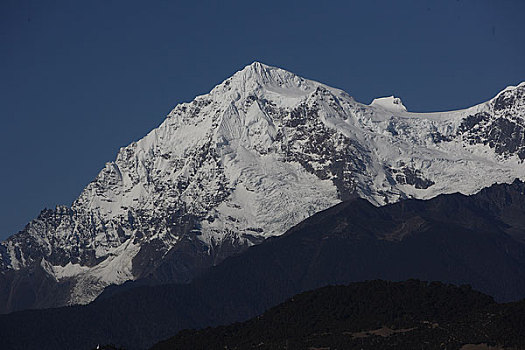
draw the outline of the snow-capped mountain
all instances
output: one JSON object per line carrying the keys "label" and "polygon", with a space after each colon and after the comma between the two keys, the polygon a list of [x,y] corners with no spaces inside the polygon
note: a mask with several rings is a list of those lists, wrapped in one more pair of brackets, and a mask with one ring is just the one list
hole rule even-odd
{"label": "snow-capped mountain", "polygon": [[409,113],[398,97],[377,98],[370,106],[357,102],[345,92],[295,75],[287,71],[254,62],[218,85],[209,93],[175,107],[162,124],[140,140],[120,149],[115,161],[108,163],[71,206],[45,210],[22,231],[0,244],[0,310],[4,312],[31,307],[43,307],[90,302],[107,286],[150,276],[161,281],[187,282],[199,271],[268,237],[280,234],[307,217],[346,199],[360,196],[379,206],[406,198],[430,198],[442,193],[460,192],[470,194],[497,182],[511,182],[516,178],[525,179],[525,83],[504,90],[488,102],[464,110],[435,113]]}

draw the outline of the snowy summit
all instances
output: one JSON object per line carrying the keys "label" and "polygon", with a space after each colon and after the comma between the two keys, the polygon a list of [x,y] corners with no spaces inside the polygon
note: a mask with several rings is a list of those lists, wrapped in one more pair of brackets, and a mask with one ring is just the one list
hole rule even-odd
{"label": "snowy summit", "polygon": [[[43,211],[21,231],[0,244],[0,271],[5,287],[0,297],[0,313],[31,307],[46,307],[90,302],[109,285],[144,278],[165,282],[188,282],[200,271],[271,236],[279,235],[309,216],[357,195],[379,206],[406,198],[427,199],[443,193],[458,192],[471,194],[496,182],[511,182],[516,178],[525,179],[525,85],[507,89],[485,103],[459,111],[432,113],[408,113],[400,100],[392,96],[374,100],[371,106],[357,102],[345,92],[298,76],[285,70],[255,62],[214,87],[209,93],[176,106],[162,123],[140,140],[120,149],[115,160],[107,164],[71,205]],[[17,283],[27,278],[35,283]]]}

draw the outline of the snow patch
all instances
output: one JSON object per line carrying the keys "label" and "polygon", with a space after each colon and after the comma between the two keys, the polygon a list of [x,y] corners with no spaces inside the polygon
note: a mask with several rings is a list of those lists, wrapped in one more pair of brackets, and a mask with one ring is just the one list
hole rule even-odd
{"label": "snow patch", "polygon": [[407,110],[405,106],[403,104],[400,98],[392,96],[387,96],[389,97],[375,98],[369,106],[382,108],[389,111],[398,112],[406,112]]}

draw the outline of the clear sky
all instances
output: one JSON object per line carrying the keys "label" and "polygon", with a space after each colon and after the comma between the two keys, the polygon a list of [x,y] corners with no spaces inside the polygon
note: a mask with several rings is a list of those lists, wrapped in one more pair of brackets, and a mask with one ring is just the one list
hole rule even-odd
{"label": "clear sky", "polygon": [[345,90],[361,102],[368,103],[375,97],[395,94],[412,111],[434,111],[463,108],[485,101],[505,87],[525,80],[525,0],[306,1],[119,1],[1,0],[0,6],[0,240],[17,232],[42,209],[71,203],[107,162],[114,159],[119,148],[141,137],[160,124],[166,114],[178,103],[207,92],[215,85],[254,60],[284,68],[298,74]]}

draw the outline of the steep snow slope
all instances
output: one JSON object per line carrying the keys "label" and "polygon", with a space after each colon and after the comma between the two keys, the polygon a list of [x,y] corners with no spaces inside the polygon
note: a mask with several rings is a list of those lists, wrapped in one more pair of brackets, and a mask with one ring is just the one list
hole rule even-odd
{"label": "steep snow slope", "polygon": [[[496,182],[511,182],[515,178],[525,179],[525,84],[507,88],[490,101],[464,110],[440,113],[409,113],[397,98],[377,99],[369,106],[357,102],[345,92],[297,76],[284,70],[255,62],[215,87],[210,93],[176,106],[163,123],[143,138],[120,150],[115,161],[107,164],[71,206],[45,210],[22,231],[0,245],[1,311],[90,302],[107,286],[147,276],[160,280],[187,282],[200,270],[267,237],[279,234],[310,215],[355,195],[380,205],[406,198],[430,198],[441,193],[460,192],[470,194]],[[58,297],[42,300],[38,288],[59,288]],[[28,274],[37,267],[52,279],[36,283]]]}

